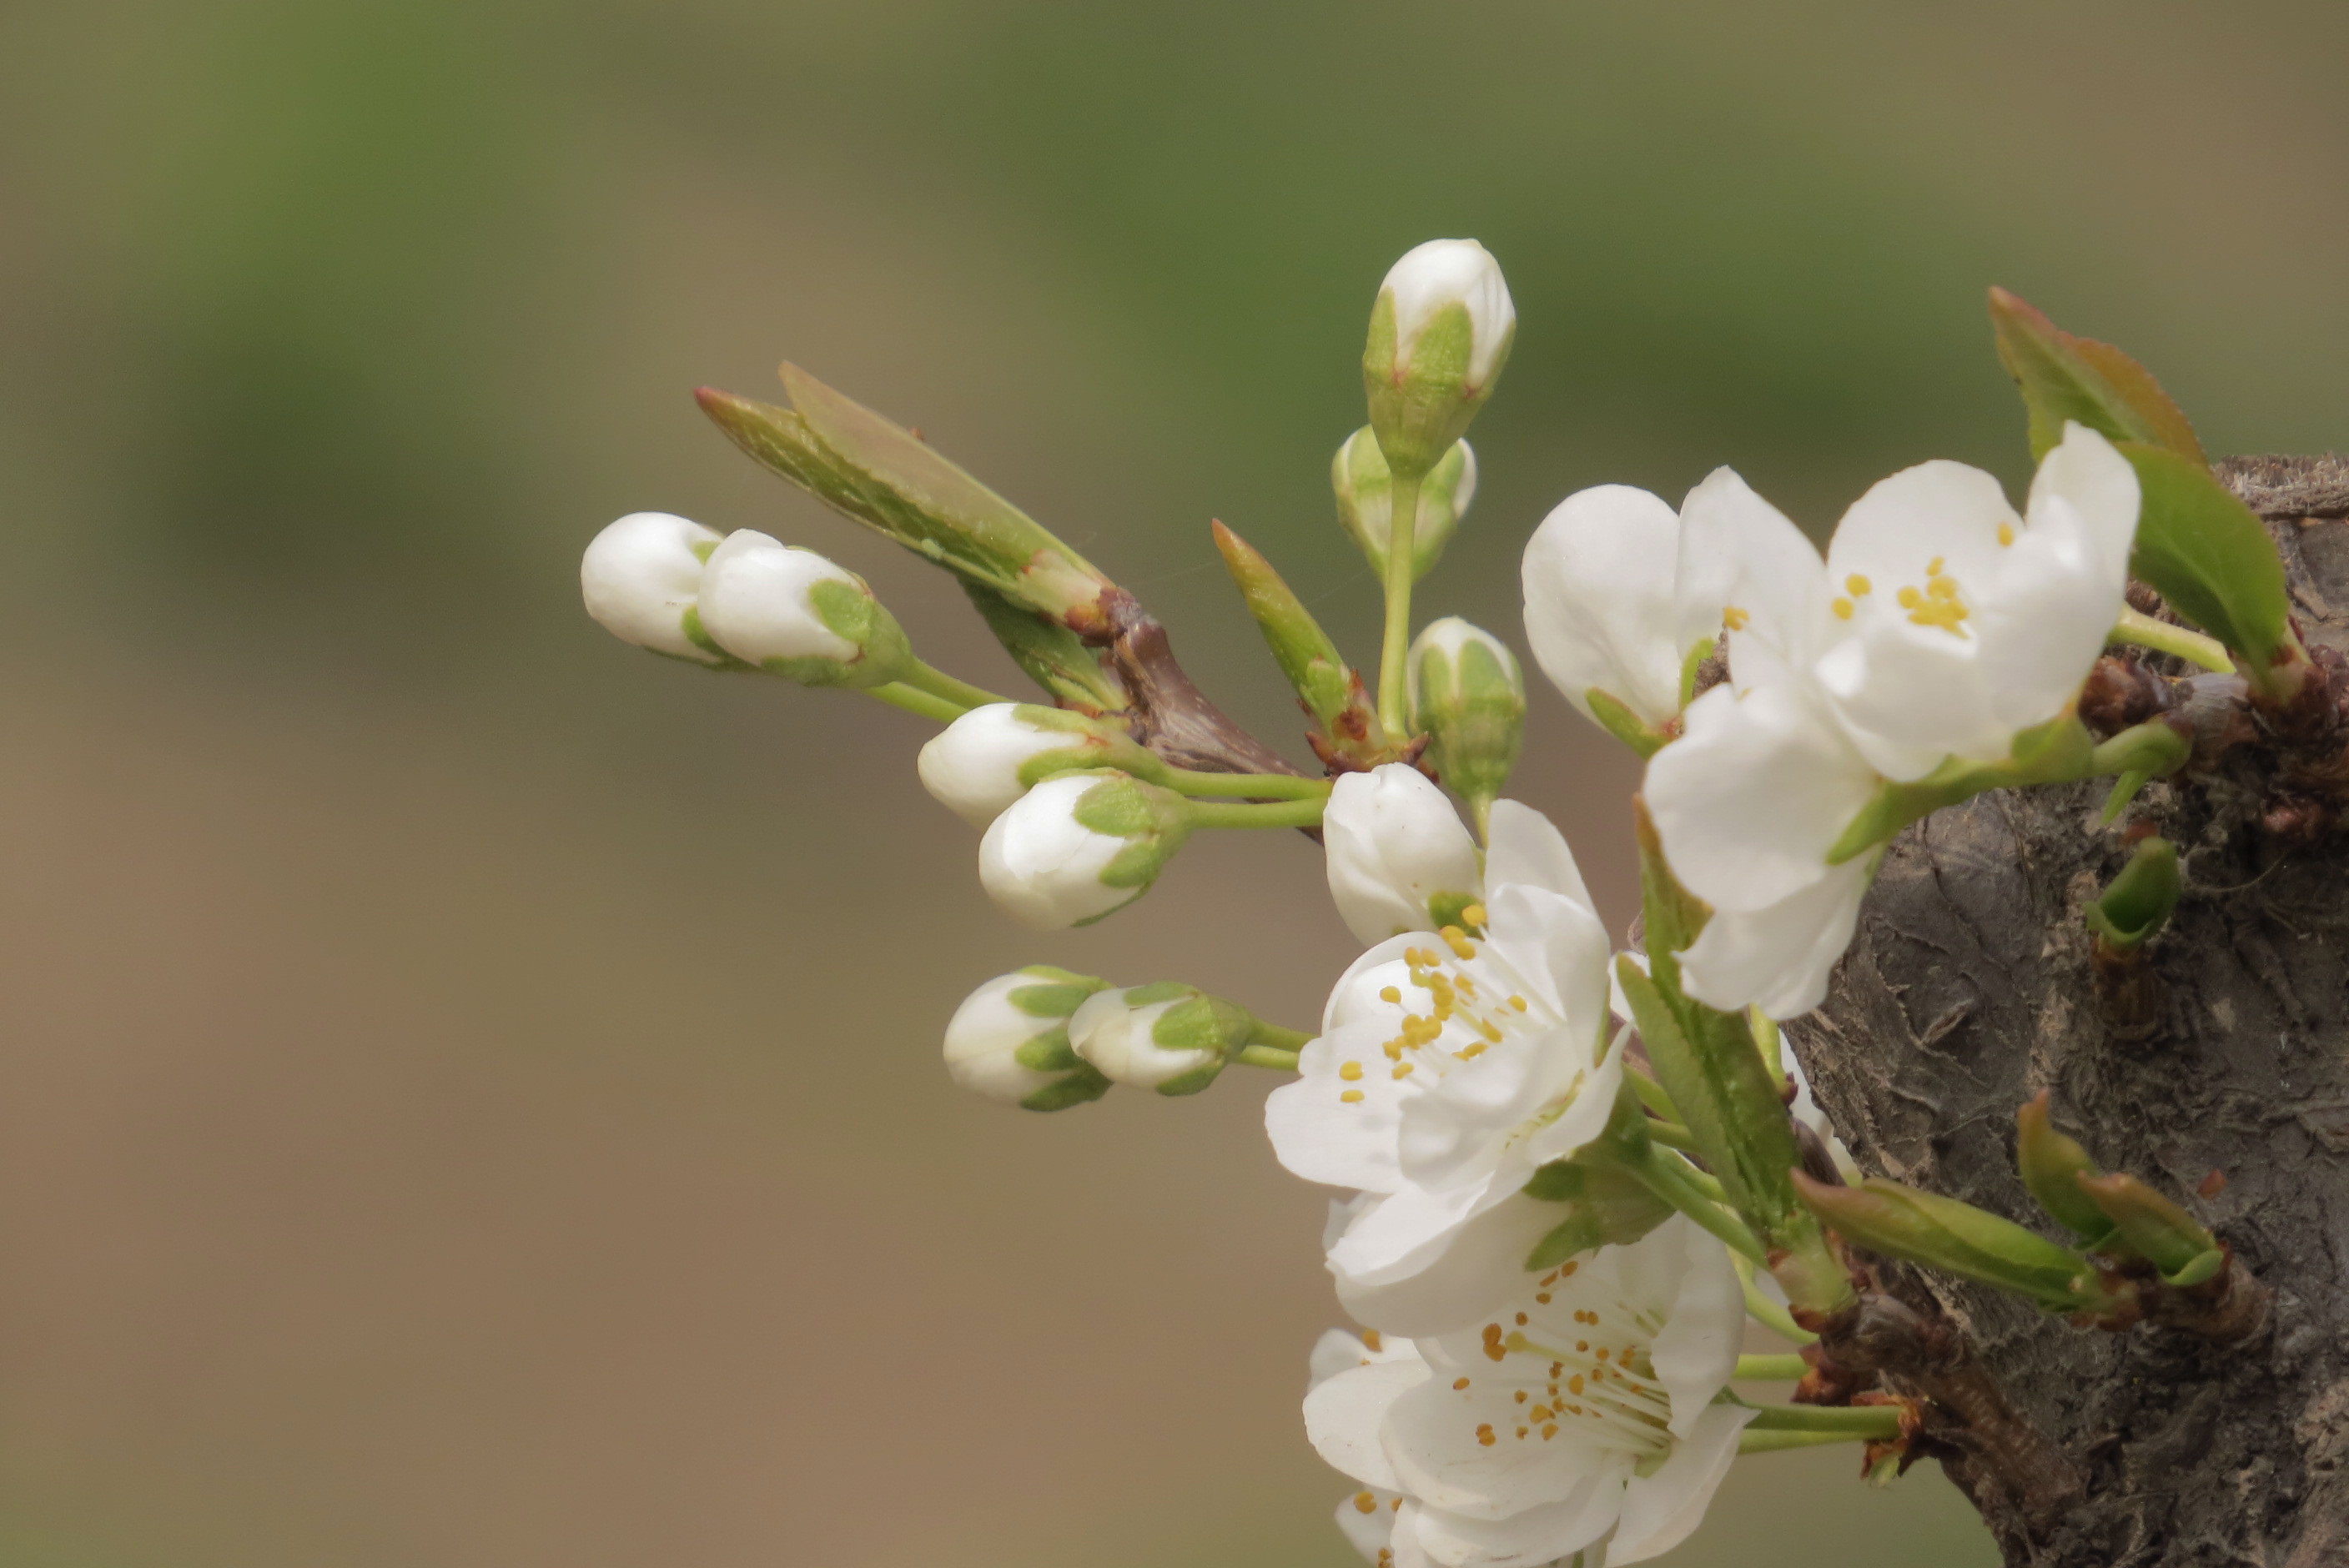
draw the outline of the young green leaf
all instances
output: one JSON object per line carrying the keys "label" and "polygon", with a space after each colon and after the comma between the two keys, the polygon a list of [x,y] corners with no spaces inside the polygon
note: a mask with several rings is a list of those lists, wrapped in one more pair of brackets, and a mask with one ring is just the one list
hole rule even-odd
{"label": "young green leaf", "polygon": [[1319,730],[1326,755],[1370,766],[1391,758],[1390,740],[1359,676],[1269,562],[1218,520],[1212,524],[1213,539],[1278,665]]}
{"label": "young green leaf", "polygon": [[1992,288],[1989,300],[1999,357],[2021,389],[2029,419],[2029,438],[2034,460],[2061,442],[2065,421],[2076,421],[2114,439],[2159,447],[2207,469],[2207,459],[2189,420],[2145,367],[2116,346],[2064,333],[2040,312],[2004,289]]}
{"label": "young green leaf", "polygon": [[2217,637],[2243,659],[2253,676],[2298,656],[2298,644],[2290,628],[2287,590],[2282,562],[2262,521],[2199,462],[2158,446],[2128,441],[2119,447],[2137,471],[2143,495],[2131,572],[2158,590],[2173,608]]}

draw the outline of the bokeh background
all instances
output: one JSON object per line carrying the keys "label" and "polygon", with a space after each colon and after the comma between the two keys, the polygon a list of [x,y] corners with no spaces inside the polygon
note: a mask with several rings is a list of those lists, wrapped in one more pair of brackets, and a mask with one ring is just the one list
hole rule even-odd
{"label": "bokeh background", "polygon": [[[2325,4],[1646,4],[961,0],[86,0],[0,17],[0,1562],[78,1568],[631,1568],[647,1563],[1330,1568],[1350,1560],[1327,1522],[1344,1484],[1309,1454],[1296,1418],[1307,1346],[1334,1314],[1315,1248],[1323,1200],[1277,1169],[1257,1129],[1263,1079],[1237,1071],[1195,1102],[1125,1096],[1049,1119],[958,1099],[936,1063],[940,1026],[970,985],[1040,958],[1133,981],[1180,976],[1305,1021],[1350,950],[1300,838],[1197,842],[1146,902],[1098,929],[1042,940],[999,919],[975,886],[973,838],[916,785],[916,722],[854,697],[685,670],[614,644],[578,610],[575,558],[604,521],[645,507],[781,533],[866,573],[936,661],[988,684],[1016,679],[946,582],[763,475],[702,424],[687,394],[703,381],[763,396],[785,356],[909,424],[1073,540],[1161,614],[1203,685],[1298,756],[1296,718],[1207,545],[1217,515],[1270,552],[1352,648],[1372,650],[1375,589],[1330,522],[1325,460],[1361,416],[1355,363],[1371,292],[1392,256],[1427,236],[1475,234],[1505,263],[1523,324],[1506,381],[1476,431],[1486,488],[1423,602],[1517,637],[1515,559],[1531,525],[1572,488],[1624,480],[1674,496],[1724,461],[1814,527],[1892,468],[1943,455],[2025,477],[2020,416],[1991,355],[1982,291],[1998,282],[2154,365],[2220,450],[2326,449],[2345,438],[2349,12]],[[1843,1451],[1746,1460],[1682,1563],[1989,1564],[1987,1538],[1930,1468],[1877,1494]],[[1568,826],[1617,923],[1630,916],[1625,760],[1544,693],[1518,790]]]}

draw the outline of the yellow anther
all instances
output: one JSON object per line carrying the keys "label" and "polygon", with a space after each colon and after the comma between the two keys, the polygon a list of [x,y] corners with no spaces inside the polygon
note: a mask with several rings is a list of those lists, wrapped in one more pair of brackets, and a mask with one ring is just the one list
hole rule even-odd
{"label": "yellow anther", "polygon": [[1912,624],[1938,627],[1962,637],[1966,635],[1959,624],[1968,619],[1970,613],[1962,603],[1952,600],[1936,600],[1911,610],[1909,618]]}
{"label": "yellow anther", "polygon": [[1945,575],[1935,575],[1927,583],[1927,593],[1931,598],[1947,601],[1955,601],[1959,595],[1959,585],[1954,578]]}
{"label": "yellow anther", "polygon": [[2016,537],[2014,528],[2011,522],[2002,521],[1998,528],[1997,534],[1998,542],[2002,547],[2012,546]]}
{"label": "yellow anther", "polygon": [[1544,1424],[1541,1430],[1543,1439],[1547,1440],[1554,1438],[1558,1429],[1555,1423]]}
{"label": "yellow anther", "polygon": [[1383,1348],[1382,1336],[1378,1330],[1365,1330],[1361,1337],[1366,1347],[1374,1353],[1381,1352]]}
{"label": "yellow anther", "polygon": [[1460,927],[1447,925],[1440,930],[1439,934],[1456,957],[1464,961],[1474,958],[1475,950]]}
{"label": "yellow anther", "polygon": [[1402,1000],[1401,991],[1397,986],[1389,985],[1382,988],[1378,994],[1381,1000],[1391,1005],[1399,1005]]}
{"label": "yellow anther", "polygon": [[1504,1037],[1503,1032],[1496,1026],[1481,1019],[1475,1021],[1475,1026],[1479,1033],[1490,1043],[1496,1044],[1501,1042]]}
{"label": "yellow anther", "polygon": [[1470,1379],[1464,1376],[1455,1380],[1453,1387],[1455,1391],[1465,1390],[1470,1385]]}
{"label": "yellow anther", "polygon": [[1490,1424],[1480,1424],[1476,1429],[1476,1437],[1482,1446],[1493,1446],[1497,1440]]}
{"label": "yellow anther", "polygon": [[1407,1077],[1414,1070],[1415,1064],[1411,1062],[1402,1062],[1392,1068],[1392,1078],[1399,1080]]}
{"label": "yellow anther", "polygon": [[1741,607],[1724,606],[1723,618],[1725,625],[1731,631],[1742,630],[1748,624],[1750,618],[1749,613]]}
{"label": "yellow anther", "polygon": [[1831,602],[1831,609],[1838,618],[1848,621],[1853,618],[1855,608],[1853,602],[1847,598],[1838,597]]}
{"label": "yellow anther", "polygon": [[1381,1049],[1391,1061],[1397,1061],[1401,1059],[1405,1041],[1401,1036],[1383,1043]]}
{"label": "yellow anther", "polygon": [[1365,1491],[1357,1494],[1353,1501],[1358,1511],[1367,1514],[1376,1512],[1378,1503],[1372,1491]]}
{"label": "yellow anther", "polygon": [[1488,923],[1487,913],[1482,903],[1470,903],[1462,912],[1462,919],[1467,926],[1481,928]]}
{"label": "yellow anther", "polygon": [[1922,602],[1922,596],[1915,586],[1902,586],[1897,595],[1897,600],[1901,608],[1915,610]]}
{"label": "yellow anther", "polygon": [[1521,1389],[1516,1392],[1514,1396],[1515,1402],[1521,1404],[1526,1404],[1529,1398],[1527,1391]]}
{"label": "yellow anther", "polygon": [[1363,1074],[1362,1064],[1359,1061],[1350,1060],[1341,1064],[1340,1074],[1342,1080],[1354,1081],[1361,1079]]}
{"label": "yellow anther", "polygon": [[1929,578],[1940,575],[1943,573],[1947,558],[1936,555],[1929,563],[1926,569],[1926,573]]}
{"label": "yellow anther", "polygon": [[1474,1058],[1483,1054],[1489,1047],[1484,1043],[1480,1041],[1473,1044],[1454,1054],[1460,1059],[1465,1060]]}
{"label": "yellow anther", "polygon": [[1340,1098],[1342,1103],[1353,1104],[1361,1102],[1365,1098],[1364,1090],[1357,1089],[1348,1089],[1341,1092]]}
{"label": "yellow anther", "polygon": [[1854,573],[1847,576],[1846,583],[1847,592],[1855,598],[1868,595],[1872,590],[1872,584],[1869,578],[1862,574]]}
{"label": "yellow anther", "polygon": [[1526,1412],[1528,1418],[1537,1422],[1548,1420],[1554,1412],[1546,1405],[1534,1405]]}
{"label": "yellow anther", "polygon": [[1528,1006],[1527,1000],[1521,995],[1513,995],[1508,999],[1508,1005],[1519,1012],[1527,1011]]}

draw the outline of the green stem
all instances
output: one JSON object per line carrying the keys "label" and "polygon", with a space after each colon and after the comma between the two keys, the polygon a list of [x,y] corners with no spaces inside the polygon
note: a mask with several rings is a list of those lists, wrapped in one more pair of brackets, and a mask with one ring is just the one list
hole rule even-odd
{"label": "green stem", "polygon": [[1762,1407],[1747,1430],[1827,1433],[1865,1439],[1891,1440],[1900,1436],[1901,1410],[1895,1405],[1855,1407],[1778,1406]]}
{"label": "green stem", "polygon": [[1189,805],[1193,828],[1293,828],[1319,826],[1327,799],[1318,797],[1308,799],[1266,803],[1194,801]]}
{"label": "green stem", "polygon": [[900,683],[957,705],[963,709],[1006,703],[1009,699],[960,680],[916,658],[913,658]]}
{"label": "green stem", "polygon": [[1384,585],[1385,622],[1378,688],[1379,716],[1390,737],[1399,743],[1409,739],[1407,663],[1411,635],[1410,614],[1415,561],[1414,533],[1423,475],[1394,473],[1391,490],[1391,513]]}
{"label": "green stem", "polygon": [[1798,1345],[1810,1345],[1817,1342],[1817,1336],[1803,1328],[1795,1322],[1786,1309],[1759,1289],[1753,1264],[1744,1258],[1733,1256],[1732,1261],[1740,1275],[1747,1315],[1773,1332]]}
{"label": "green stem", "polygon": [[952,722],[968,710],[963,706],[901,683],[892,683],[864,688],[866,694],[900,709],[944,724]]}
{"label": "green stem", "polygon": [[1653,1141],[1675,1150],[1694,1150],[1697,1146],[1693,1134],[1686,1126],[1675,1122],[1650,1119],[1645,1130]]}
{"label": "green stem", "polygon": [[1750,1428],[1740,1434],[1737,1452],[1740,1456],[1868,1439],[1863,1435],[1831,1432],[1805,1432],[1774,1429],[1756,1430]]}
{"label": "green stem", "polygon": [[1242,1047],[1232,1058],[1242,1065],[1279,1070],[1293,1071],[1298,1068],[1299,1056],[1297,1052],[1262,1044],[1252,1044]]}
{"label": "green stem", "polygon": [[1165,776],[1165,786],[1187,796],[1210,796],[1268,800],[1319,799],[1326,798],[1333,787],[1330,779],[1279,774],[1224,773],[1170,768]]}
{"label": "green stem", "polygon": [[2210,671],[2233,674],[2235,665],[2224,645],[2215,639],[2125,608],[2107,639],[2109,643],[2138,645],[2175,655]]}
{"label": "green stem", "polygon": [[1251,1037],[1257,1043],[1294,1055],[1315,1037],[1306,1032],[1276,1026],[1257,1019]]}
{"label": "green stem", "polygon": [[1734,1377],[1740,1379],[1799,1380],[1810,1371],[1809,1364],[1799,1354],[1766,1355],[1743,1355],[1737,1358]]}
{"label": "green stem", "polygon": [[1762,1246],[1742,1222],[1708,1194],[1703,1184],[1710,1182],[1675,1153],[1651,1148],[1644,1158],[1635,1156],[1622,1161],[1622,1168],[1671,1206],[1688,1216],[1738,1253],[1759,1264],[1767,1262]]}

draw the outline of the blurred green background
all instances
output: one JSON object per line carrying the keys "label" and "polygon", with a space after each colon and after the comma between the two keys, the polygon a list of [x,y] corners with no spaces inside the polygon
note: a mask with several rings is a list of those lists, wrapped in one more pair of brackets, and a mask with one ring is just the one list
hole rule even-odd
{"label": "blurred green background", "polygon": [[[1342,1491],[1299,1431],[1305,1349],[1335,1314],[1314,1248],[1323,1202],[1273,1164],[1247,1074],[1187,1104],[1126,1097],[1047,1119],[959,1099],[936,1063],[938,1031],[966,988],[1021,961],[1199,982],[1304,1022],[1350,950],[1302,839],[1195,844],[1147,902],[1096,930],[1041,940],[997,918],[970,875],[974,839],[916,785],[916,722],[852,697],[696,673],[623,649],[579,612],[575,558],[603,521],[647,507],[782,533],[865,572],[936,661],[988,683],[1014,678],[946,583],[761,473],[703,425],[686,394],[702,381],[764,396],[784,356],[909,424],[1069,536],[1162,614],[1202,684],[1298,756],[1297,721],[1207,546],[1213,515],[1270,552],[1352,648],[1371,650],[1376,593],[1330,521],[1326,458],[1361,418],[1356,361],[1370,297],[1390,260],[1423,237],[1474,234],[1506,266],[1522,325],[1509,374],[1476,433],[1486,488],[1422,603],[1517,637],[1515,559],[1531,525],[1572,488],[1624,480],[1674,496],[1724,461],[1814,527],[1892,468],[1946,455],[2024,477],[2021,419],[1990,352],[1982,291],[1996,282],[2152,364],[2221,452],[2342,444],[2349,164],[2338,5],[1044,3],[1040,0],[88,1],[0,17],[0,450],[8,543],[0,769],[0,1562],[113,1568],[631,1568],[642,1564],[1324,1566],[1350,1561],[1327,1519]],[[1989,1542],[1936,1474],[1870,1493],[1841,1451],[1745,1461],[1680,1563],[1988,1564]],[[1545,693],[1517,790],[1568,826],[1617,923],[1629,916],[1624,760]]]}

